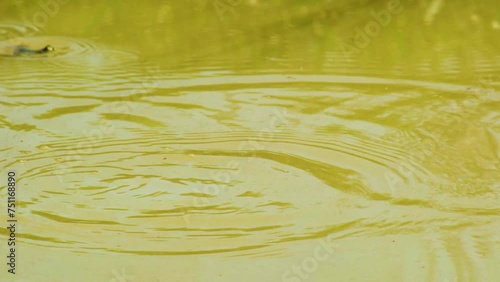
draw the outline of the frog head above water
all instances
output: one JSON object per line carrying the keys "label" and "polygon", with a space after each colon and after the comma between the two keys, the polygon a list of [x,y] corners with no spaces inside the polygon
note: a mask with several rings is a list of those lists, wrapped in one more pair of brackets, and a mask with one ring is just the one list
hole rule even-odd
{"label": "frog head above water", "polygon": [[26,46],[17,46],[15,49],[14,53],[15,55],[30,54],[42,54],[50,52],[55,50],[55,48],[54,47],[50,45],[46,45],[44,48],[38,49],[32,49]]}

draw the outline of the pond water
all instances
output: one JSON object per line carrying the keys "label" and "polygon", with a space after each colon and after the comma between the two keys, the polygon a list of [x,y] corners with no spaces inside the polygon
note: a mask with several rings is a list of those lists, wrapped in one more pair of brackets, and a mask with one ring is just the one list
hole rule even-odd
{"label": "pond water", "polygon": [[[233,0],[187,1],[122,1],[48,0],[35,4],[25,1],[1,1],[0,8],[0,149],[2,221],[7,222],[7,173],[15,171],[17,182],[16,207],[17,273],[13,276],[3,260],[0,281],[286,281],[499,281],[500,275],[500,22],[496,1],[407,1],[283,1]],[[16,45],[37,50],[49,44],[55,48],[52,53],[13,55]],[[8,250],[9,229],[1,228],[2,258]]]}

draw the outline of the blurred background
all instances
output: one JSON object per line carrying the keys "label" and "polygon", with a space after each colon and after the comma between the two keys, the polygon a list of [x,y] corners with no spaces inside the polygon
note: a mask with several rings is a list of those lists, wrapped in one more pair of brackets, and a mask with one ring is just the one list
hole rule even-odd
{"label": "blurred background", "polygon": [[[370,21],[376,20],[371,13],[386,10],[391,1],[276,1],[268,2],[256,0],[162,1],[113,1],[97,4],[92,1],[71,0],[59,1],[54,0],[35,3],[28,1],[3,1],[0,5],[4,19],[22,19],[52,34],[89,38],[116,48],[135,51],[141,54],[141,58],[153,61],[164,69],[173,68],[177,69],[208,66],[241,71],[250,71],[264,68],[295,72],[322,72],[376,74],[394,73],[403,76],[448,79],[467,79],[474,75],[492,74],[491,66],[498,63],[499,34],[500,30],[498,4],[494,1],[465,1],[427,0],[395,1],[403,12],[391,15],[389,23],[373,36],[369,36],[369,47],[352,54],[347,59],[343,55],[342,44],[355,45],[356,28],[363,30]],[[36,14],[46,10],[46,17]]]}

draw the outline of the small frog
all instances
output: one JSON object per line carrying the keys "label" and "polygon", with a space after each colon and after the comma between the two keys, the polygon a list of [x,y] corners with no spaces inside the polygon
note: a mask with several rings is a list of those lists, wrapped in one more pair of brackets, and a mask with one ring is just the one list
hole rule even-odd
{"label": "small frog", "polygon": [[21,45],[19,46],[15,46],[14,49],[14,55],[31,54],[42,54],[50,52],[55,50],[55,48],[50,45],[46,45],[44,48],[38,49],[32,49],[26,46]]}

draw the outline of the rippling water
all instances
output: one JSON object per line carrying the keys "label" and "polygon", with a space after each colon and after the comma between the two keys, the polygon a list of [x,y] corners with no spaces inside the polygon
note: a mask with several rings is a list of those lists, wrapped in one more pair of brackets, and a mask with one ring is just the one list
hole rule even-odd
{"label": "rippling water", "polygon": [[[50,253],[55,261],[89,281],[119,281],[115,270],[126,266],[135,277],[132,281],[234,281],[242,273],[251,281],[497,281],[500,237],[500,127],[498,79],[498,49],[491,49],[495,54],[473,62],[480,78],[464,79],[461,56],[441,57],[440,77],[430,78],[436,67],[422,59],[415,70],[423,75],[409,76],[396,64],[387,72],[375,56],[361,64],[345,59],[339,49],[326,52],[324,70],[292,69],[307,62],[302,58],[280,58],[271,53],[262,56],[264,63],[274,67],[251,68],[252,60],[242,60],[240,68],[224,67],[230,62],[197,62],[193,53],[174,69],[150,59],[139,51],[76,36],[37,35],[41,32],[19,23],[0,23],[3,47],[21,42],[30,46],[54,45],[57,51],[41,56],[1,56],[0,108],[2,171],[15,170],[19,176],[18,216],[21,258],[30,254],[35,261]],[[48,274],[20,263],[19,271],[27,281],[84,281],[52,271]],[[327,260],[308,265],[315,249],[326,238],[332,239],[334,252]],[[79,258],[92,260],[93,276],[78,268]],[[303,273],[293,272],[293,266],[302,267]],[[0,234],[8,237],[7,230],[1,229]],[[173,280],[164,279],[167,272]]]}

